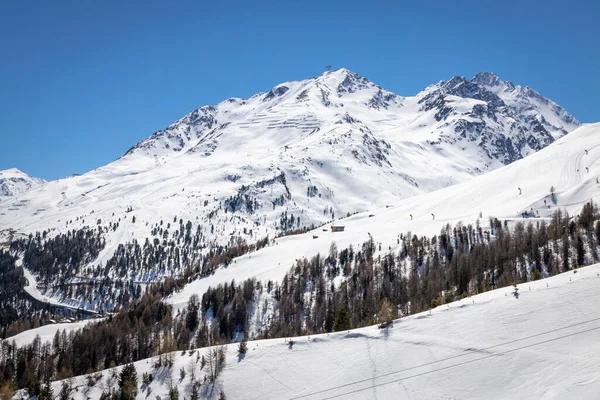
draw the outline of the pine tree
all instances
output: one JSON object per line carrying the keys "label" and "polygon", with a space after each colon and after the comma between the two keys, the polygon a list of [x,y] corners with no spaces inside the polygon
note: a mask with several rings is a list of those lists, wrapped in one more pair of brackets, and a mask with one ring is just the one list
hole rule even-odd
{"label": "pine tree", "polygon": [[198,314],[200,304],[198,294],[194,294],[188,299],[188,304],[186,316],[186,327],[191,331],[195,330],[199,323],[199,312]]}
{"label": "pine tree", "polygon": [[341,307],[335,319],[333,329],[335,331],[341,331],[348,330],[352,328],[352,320],[348,311],[345,307]]}
{"label": "pine tree", "polygon": [[119,377],[119,386],[121,390],[121,397],[127,399],[133,399],[137,394],[137,372],[134,364],[131,363],[124,366]]}
{"label": "pine tree", "polygon": [[335,322],[334,309],[331,298],[330,296],[327,303],[327,309],[325,319],[325,331],[327,332],[331,332],[333,328]]}
{"label": "pine tree", "polygon": [[61,400],[69,400],[69,396],[71,391],[71,387],[70,386],[67,382],[63,382],[59,394],[58,399]]}
{"label": "pine tree", "polygon": [[582,237],[578,234],[576,243],[577,257],[577,267],[583,266],[584,264],[584,258],[585,252],[584,245]]}
{"label": "pine tree", "polygon": [[195,383],[192,386],[192,388],[190,396],[190,400],[198,400],[199,398],[199,392],[198,388],[199,384]]}
{"label": "pine tree", "polygon": [[51,385],[49,381],[46,381],[38,397],[39,400],[53,400],[54,398],[53,390]]}
{"label": "pine tree", "polygon": [[111,395],[110,392],[106,391],[103,391],[100,396],[99,399],[100,400],[109,400],[111,399]]}
{"label": "pine tree", "polygon": [[513,285],[513,290],[512,294],[517,300],[519,296],[518,290],[519,291],[518,287],[517,286],[516,281]]}
{"label": "pine tree", "polygon": [[238,353],[239,355],[246,354],[247,350],[247,341],[245,337],[240,341],[238,348]]}

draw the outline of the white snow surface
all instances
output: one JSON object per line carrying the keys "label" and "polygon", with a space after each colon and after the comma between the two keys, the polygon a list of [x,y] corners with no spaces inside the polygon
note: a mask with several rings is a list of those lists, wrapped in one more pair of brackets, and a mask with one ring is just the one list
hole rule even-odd
{"label": "white snow surface", "polygon": [[14,342],[19,346],[31,344],[37,335],[39,335],[41,342],[52,341],[57,331],[61,331],[65,330],[67,334],[71,331],[80,329],[92,322],[98,322],[100,319],[88,319],[80,321],[68,323],[63,323],[49,324],[22,332],[14,336],[3,339],[7,342],[12,344]]}
{"label": "white snow surface", "polygon": [[[249,341],[247,355],[242,359],[237,358],[237,345],[228,345],[226,365],[215,386],[203,385],[201,398],[216,398],[222,389],[229,399],[291,400],[310,399],[488,399],[597,399],[600,380],[600,313],[597,306],[600,283],[600,263],[546,279],[519,285],[520,298],[516,299],[511,295],[512,288],[498,289],[442,306],[427,312],[396,320],[390,328],[381,330],[374,326],[350,331],[292,338],[294,343],[291,349],[285,339]],[[153,368],[153,359],[135,362],[139,378],[145,371],[154,374],[151,397],[167,395],[167,379],[170,375],[181,397],[190,395],[192,366],[196,377],[201,379],[204,373],[195,362],[197,354],[205,354],[205,348],[190,354],[175,353],[175,363],[171,370]],[[70,393],[75,399],[98,398],[103,388],[117,387],[117,382],[106,369],[100,381],[92,388],[86,386],[87,377],[76,377],[72,381],[77,390]],[[186,379],[179,380],[180,367],[186,369]],[[59,392],[61,382],[53,382],[54,393]],[[137,396],[146,397],[146,391]]]}
{"label": "white snow surface", "polygon": [[[107,234],[107,248],[93,265],[98,265],[111,256],[118,244],[135,239],[143,244],[154,224],[172,222],[175,217],[194,223],[193,232],[200,224],[207,246],[214,243],[227,244],[232,237],[241,237],[252,243],[268,235],[274,236],[283,212],[301,219],[293,227],[318,225],[351,213],[368,210],[465,181],[526,155],[575,129],[580,124],[559,106],[533,92],[500,80],[493,74],[479,75],[471,80],[459,77],[430,86],[416,96],[403,97],[390,92],[345,68],[310,79],[284,83],[248,99],[231,98],[216,105],[201,107],[137,144],[116,161],[82,175],[53,181],[0,202],[0,242],[10,234],[27,234],[48,230],[50,235],[86,226],[121,221],[120,228]],[[248,196],[253,205],[253,211],[240,201],[234,211],[225,212],[224,201],[236,195]]]}
{"label": "white snow surface", "polygon": [[9,169],[0,171],[0,202],[18,194],[39,186],[46,182],[42,179],[33,177],[23,172],[16,168]]}
{"label": "white snow surface", "polygon": [[[381,250],[385,255],[390,249],[397,250],[397,238],[402,233],[431,236],[437,235],[446,224],[476,224],[478,219],[483,228],[489,227],[489,217],[495,217],[503,221],[534,221],[538,218],[522,218],[520,213],[533,210],[541,219],[548,218],[559,208],[574,214],[579,212],[585,202],[592,200],[598,203],[600,195],[600,123],[583,126],[542,150],[523,159],[463,183],[394,203],[390,206],[361,213],[336,221],[335,225],[345,225],[345,232],[330,232],[329,225],[304,234],[277,238],[274,245],[240,257],[227,267],[218,269],[213,275],[191,282],[180,292],[174,294],[166,300],[177,308],[184,307],[192,293],[201,295],[210,287],[216,287],[219,283],[235,281],[240,282],[253,276],[262,281],[273,280],[280,281],[299,258],[328,253],[331,242],[335,241],[339,250],[352,244],[356,250],[372,235],[376,243],[381,243]],[[552,200],[550,189],[553,185],[556,198],[556,205]]]}

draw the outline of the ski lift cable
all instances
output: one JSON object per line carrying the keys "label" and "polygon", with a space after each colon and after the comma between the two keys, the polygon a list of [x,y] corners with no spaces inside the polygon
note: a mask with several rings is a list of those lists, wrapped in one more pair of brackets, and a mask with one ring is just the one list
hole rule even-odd
{"label": "ski lift cable", "polygon": [[[370,381],[380,378],[419,368],[454,359],[463,357],[473,353],[465,353],[426,363],[419,364],[414,366],[383,374],[378,376],[365,379],[319,391],[306,394],[290,398],[289,400],[294,400],[303,398],[318,394],[327,392],[349,386]],[[477,350],[480,352],[530,339],[556,332],[594,322],[600,321],[600,317],[599,317],[566,326],[543,332],[516,339]],[[538,344],[544,343],[546,342],[538,342]],[[600,327],[596,327],[595,329],[600,329]],[[502,353],[497,353],[493,355],[501,354]]]}
{"label": "ski lift cable", "polygon": [[461,366],[494,357],[507,354],[532,347],[570,337],[593,331],[600,329],[600,326],[591,328],[565,335],[532,344],[519,347],[501,352],[488,355],[478,358],[439,368],[432,370],[385,382],[369,386],[369,387],[358,389],[340,394],[324,398],[324,400],[327,400],[365,391],[373,388],[390,384],[433,373]]}

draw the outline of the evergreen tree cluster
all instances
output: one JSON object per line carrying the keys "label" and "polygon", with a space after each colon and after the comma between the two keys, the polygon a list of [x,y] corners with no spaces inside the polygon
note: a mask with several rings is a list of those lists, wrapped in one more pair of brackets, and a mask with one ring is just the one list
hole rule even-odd
{"label": "evergreen tree cluster", "polygon": [[[258,334],[262,338],[279,337],[344,330],[376,323],[386,327],[395,317],[419,312],[467,296],[516,283],[539,279],[598,261],[600,245],[600,223],[596,207],[591,203],[585,205],[580,215],[574,218],[558,210],[550,220],[531,223],[518,222],[510,230],[507,223],[494,218],[490,220],[491,230],[484,232],[479,225],[446,226],[434,237],[420,237],[408,233],[398,235],[399,251],[381,252],[372,237],[357,251],[351,247],[339,251],[333,243],[326,258],[319,254],[309,259],[300,259],[279,283],[268,282],[265,289],[273,293],[275,313]],[[253,307],[265,288],[261,282],[251,279],[238,284],[224,284],[208,290],[202,298],[203,315],[211,314],[218,323],[214,334],[221,340],[231,340],[238,331],[248,333],[246,327]],[[342,280],[333,281],[341,275]]]}
{"label": "evergreen tree cluster", "polygon": [[[91,323],[82,329],[68,332],[58,331],[51,342],[42,343],[38,335],[31,344],[18,347],[14,341],[6,340],[0,344],[0,387],[7,383],[11,383],[17,388],[33,388],[29,393],[38,393],[43,382],[85,374],[125,364],[175,350],[176,346],[173,340],[173,319],[171,308],[161,301],[161,296],[154,292],[144,295],[140,301],[123,308],[120,312],[102,321]],[[134,380],[125,376],[122,386],[133,392],[133,385],[126,383]]]}
{"label": "evergreen tree cluster", "polygon": [[15,335],[23,331],[41,326],[44,322],[62,315],[74,313],[65,310],[59,309],[38,301],[32,298],[23,290],[28,283],[24,276],[22,267],[17,267],[15,263],[17,258],[8,251],[0,250],[0,280],[2,283],[0,286],[0,337],[4,338]]}

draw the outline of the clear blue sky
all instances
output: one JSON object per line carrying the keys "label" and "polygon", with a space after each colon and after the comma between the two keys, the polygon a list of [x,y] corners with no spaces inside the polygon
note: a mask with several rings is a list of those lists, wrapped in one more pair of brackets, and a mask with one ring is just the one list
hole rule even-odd
{"label": "clear blue sky", "polygon": [[213,104],[230,97],[246,97],[282,82],[320,75],[327,64],[352,70],[401,95],[413,95],[431,83],[457,75],[471,76],[482,70],[497,72],[501,78],[532,87],[563,106],[582,122],[600,121],[600,7],[597,1],[458,1],[440,0],[418,1],[173,1],[76,1],[4,1],[0,6],[0,169],[16,167],[34,176],[51,179],[89,171],[117,158],[134,144],[201,105]]}

